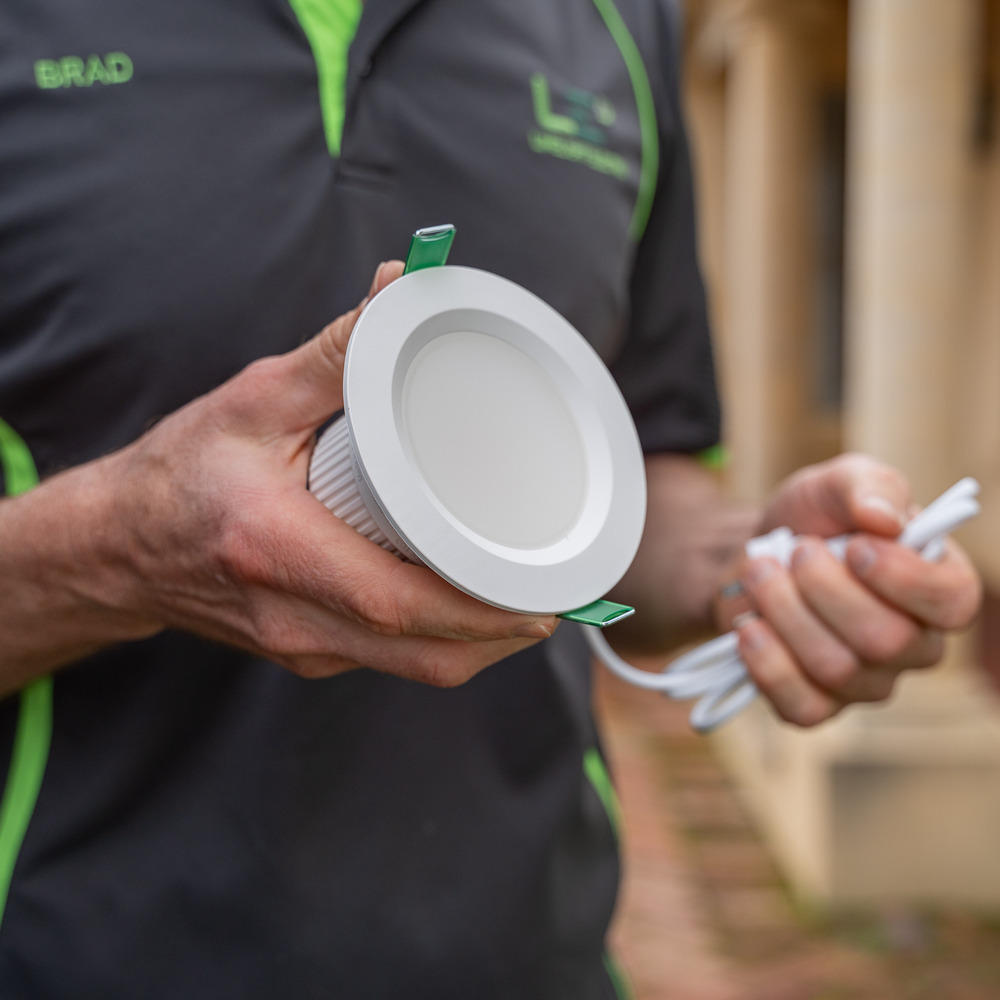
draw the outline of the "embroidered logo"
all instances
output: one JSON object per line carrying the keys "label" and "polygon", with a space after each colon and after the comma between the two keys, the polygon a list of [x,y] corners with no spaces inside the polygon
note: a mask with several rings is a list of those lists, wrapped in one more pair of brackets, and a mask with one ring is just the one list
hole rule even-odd
{"label": "embroidered logo", "polygon": [[594,170],[622,179],[629,173],[628,162],[620,155],[606,148],[608,129],[614,122],[616,117],[614,108],[608,99],[576,87],[566,87],[557,93],[559,111],[554,110],[552,90],[546,77],[537,71],[529,78],[536,128],[528,133],[528,144],[533,151],[580,163]]}
{"label": "embroidered logo", "polygon": [[123,52],[111,52],[102,57],[93,53],[86,57],[68,56],[57,59],[39,59],[34,64],[35,84],[41,89],[50,89],[74,87],[90,87],[96,84],[107,86],[126,83],[133,78],[134,67],[131,58]]}

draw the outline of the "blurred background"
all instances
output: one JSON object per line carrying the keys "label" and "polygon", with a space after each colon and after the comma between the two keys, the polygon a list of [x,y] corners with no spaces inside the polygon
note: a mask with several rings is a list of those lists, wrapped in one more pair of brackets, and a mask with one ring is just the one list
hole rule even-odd
{"label": "blurred background", "polygon": [[793,731],[758,705],[707,740],[689,733],[685,709],[600,676],[597,697],[623,802],[626,880],[614,932],[639,1000],[833,1000],[837,998],[1000,998],[1000,105],[1000,0],[682,0],[687,115],[698,187],[702,260],[713,313],[730,457],[722,475],[736,496],[759,499],[787,472],[845,449],[861,449],[894,463],[910,477],[918,500],[926,503],[965,474],[981,481],[984,513],[958,533],[983,575],[988,593],[980,622],[952,642],[943,668],[905,679],[890,706],[855,709],[814,732]]}

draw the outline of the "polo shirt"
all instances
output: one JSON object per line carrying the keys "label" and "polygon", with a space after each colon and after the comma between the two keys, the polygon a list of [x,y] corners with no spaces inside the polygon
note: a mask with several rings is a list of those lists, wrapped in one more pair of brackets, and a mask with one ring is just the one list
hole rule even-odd
{"label": "polo shirt", "polygon": [[[345,0],[183,0],[152,6],[116,0],[35,0],[0,5],[0,448],[7,490],[23,487],[28,464],[42,477],[129,444],[154,421],[261,357],[293,348],[363,296],[378,261],[403,256],[413,229],[450,221],[459,230],[450,261],[506,275],[549,301],[600,351],[622,388],[646,451],[696,451],[717,441],[718,413],[704,301],[696,260],[690,170],[679,110],[672,4],[654,0],[368,0],[355,33]],[[494,666],[459,688],[441,691],[366,670],[310,682],[247,654],[175,632],[105,649],[33,688],[0,704],[0,767],[24,778],[24,747],[38,780],[28,802],[1,812],[0,995],[7,1000],[122,998],[595,998],[615,995],[603,938],[614,907],[618,867],[609,791],[590,709],[589,664],[578,634],[566,625],[550,641]]]}

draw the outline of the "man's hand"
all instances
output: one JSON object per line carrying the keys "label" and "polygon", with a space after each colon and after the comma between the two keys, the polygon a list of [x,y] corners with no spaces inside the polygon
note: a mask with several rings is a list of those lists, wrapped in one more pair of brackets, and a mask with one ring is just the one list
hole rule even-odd
{"label": "man's hand", "polygon": [[[172,414],[127,449],[50,479],[29,494],[0,503],[0,540],[7,567],[0,575],[0,685],[8,691],[46,670],[112,642],[151,635],[166,627],[183,629],[259,653],[306,677],[326,676],[362,665],[437,685],[460,684],[486,666],[552,633],[553,617],[518,615],[485,605],[455,589],[430,570],[401,562],[338,520],[307,491],[305,483],[316,428],[342,407],[343,352],[363,303],[294,352],[256,362],[221,387]],[[403,265],[393,261],[379,269],[370,295],[400,275]]]}
{"label": "man's hand", "polygon": [[[913,512],[908,484],[896,470],[863,455],[846,455],[795,474],[778,489],[765,510],[760,533],[785,524],[804,538],[786,569],[767,557],[745,562],[738,576],[745,597],[740,597],[736,586],[723,589],[737,595],[720,605],[722,627],[729,627],[737,611],[752,611],[737,618],[741,655],[756,684],[783,718],[801,725],[814,725],[836,714],[847,702],[885,700],[902,671],[936,664],[943,652],[943,632],[967,627],[978,611],[982,586],[966,554],[950,540],[940,561],[931,563],[893,541]],[[845,564],[827,552],[821,538],[848,532],[859,534],[848,546]]]}

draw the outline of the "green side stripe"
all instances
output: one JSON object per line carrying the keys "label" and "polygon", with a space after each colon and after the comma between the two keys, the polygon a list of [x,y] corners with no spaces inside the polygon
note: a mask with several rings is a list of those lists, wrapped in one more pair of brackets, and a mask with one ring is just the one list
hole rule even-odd
{"label": "green side stripe", "polygon": [[[42,677],[22,690],[8,775],[0,806],[0,923],[2,921],[14,868],[38,798],[50,751],[52,726],[53,684],[52,677]],[[0,420],[0,465],[3,469],[6,492],[11,495],[25,492],[37,484],[38,479],[36,467],[26,444],[9,425]]]}
{"label": "green side stripe", "polygon": [[363,5],[362,0],[290,0],[290,4],[312,48],[319,78],[320,101],[326,137],[331,156],[339,156],[345,113],[346,86],[348,51],[360,20]]}
{"label": "green side stripe", "polygon": [[[590,747],[583,755],[583,768],[585,775],[601,801],[608,816],[616,842],[620,841],[620,831],[622,827],[622,816],[620,803],[605,762],[599,750],[595,747]],[[606,972],[613,985],[617,997],[621,1000],[635,1000],[635,995],[628,978],[620,964],[612,954],[605,952],[603,959]]]}
{"label": "green side stripe", "polygon": [[635,994],[627,975],[620,964],[614,956],[606,952],[604,956],[604,966],[612,985],[619,1000],[635,1000]]}
{"label": "green side stripe", "polygon": [[2,467],[7,494],[13,496],[27,491],[37,484],[38,478],[36,468],[30,452],[23,440],[8,424],[0,419],[0,467]]}
{"label": "green side stripe", "polygon": [[632,84],[640,123],[642,147],[639,189],[628,235],[637,242],[642,237],[649,219],[656,187],[659,164],[659,144],[657,118],[649,79],[639,51],[633,37],[612,0],[592,0],[623,57]]}
{"label": "green side stripe", "polygon": [[616,841],[620,839],[619,832],[622,826],[620,804],[604,760],[596,747],[590,747],[583,755],[583,767],[584,773],[600,799],[608,815]]}
{"label": "green side stripe", "polygon": [[0,922],[3,917],[13,873],[40,791],[48,759],[51,742],[52,724],[53,683],[50,675],[35,681],[21,692],[13,749],[6,784],[0,804]]}
{"label": "green side stripe", "polygon": [[731,457],[728,448],[723,444],[717,444],[696,453],[696,458],[701,465],[713,471],[721,471],[729,467]]}

